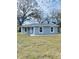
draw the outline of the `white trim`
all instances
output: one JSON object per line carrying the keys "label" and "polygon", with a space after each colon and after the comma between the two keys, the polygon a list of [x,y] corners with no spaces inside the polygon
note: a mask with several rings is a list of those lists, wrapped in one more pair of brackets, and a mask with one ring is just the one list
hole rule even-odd
{"label": "white trim", "polygon": [[35,34],[35,27],[33,27],[33,34]]}
{"label": "white trim", "polygon": [[41,32],[40,31],[40,27],[38,27],[39,29],[39,31],[38,29],[39,33],[42,33],[43,33],[44,30],[42,26],[41,25],[42,31],[43,32]]}
{"label": "white trim", "polygon": [[32,34],[29,36],[51,36],[60,35],[62,34],[56,33],[52,34],[50,34],[44,35],[36,35]]}

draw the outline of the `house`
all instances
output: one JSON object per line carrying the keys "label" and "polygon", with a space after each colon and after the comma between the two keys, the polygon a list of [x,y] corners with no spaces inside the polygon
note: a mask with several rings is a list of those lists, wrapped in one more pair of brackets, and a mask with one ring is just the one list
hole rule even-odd
{"label": "house", "polygon": [[58,32],[58,25],[56,25],[55,21],[55,19],[53,23],[50,19],[50,22],[48,24],[46,21],[42,23],[39,23],[35,20],[27,20],[22,24],[21,28],[21,32],[31,36],[46,35],[51,35],[59,33]]}

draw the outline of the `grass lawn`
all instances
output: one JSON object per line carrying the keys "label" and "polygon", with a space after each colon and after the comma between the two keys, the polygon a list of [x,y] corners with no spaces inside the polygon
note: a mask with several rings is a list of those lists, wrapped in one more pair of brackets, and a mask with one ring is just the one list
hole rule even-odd
{"label": "grass lawn", "polygon": [[18,53],[17,58],[20,59],[62,59],[60,58],[61,50],[61,38],[60,34],[59,34],[52,36],[38,36],[34,37],[36,36],[30,36],[32,37],[19,33],[17,33],[17,55]]}

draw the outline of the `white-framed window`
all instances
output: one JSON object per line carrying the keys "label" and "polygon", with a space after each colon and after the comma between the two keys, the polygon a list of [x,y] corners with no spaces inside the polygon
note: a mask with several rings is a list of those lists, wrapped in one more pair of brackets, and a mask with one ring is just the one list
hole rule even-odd
{"label": "white-framed window", "polygon": [[51,27],[51,32],[53,32],[53,27]]}
{"label": "white-framed window", "polygon": [[43,32],[43,28],[41,26],[39,29],[40,34],[41,33]]}

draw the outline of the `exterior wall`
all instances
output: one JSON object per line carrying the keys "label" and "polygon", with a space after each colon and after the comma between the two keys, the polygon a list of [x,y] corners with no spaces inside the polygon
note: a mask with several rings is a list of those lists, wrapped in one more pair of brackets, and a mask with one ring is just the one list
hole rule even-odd
{"label": "exterior wall", "polygon": [[58,33],[58,27],[54,27],[54,33]]}
{"label": "exterior wall", "polygon": [[27,26],[27,31],[26,33],[24,28],[21,28],[21,32],[28,35],[50,35],[58,33],[58,28],[57,27],[53,27],[53,32],[51,32],[51,27],[47,26],[43,26],[42,28],[42,32],[40,32],[40,27],[33,27],[33,32],[32,33],[29,31],[32,31],[32,28],[28,28]]}
{"label": "exterior wall", "polygon": [[57,27],[53,27],[53,32],[51,32],[51,27],[49,27],[45,26],[47,27],[42,27],[43,30],[41,31],[44,31],[40,33],[39,28],[41,27],[35,27],[35,33],[33,34],[38,35],[50,35],[58,33],[57,32]]}
{"label": "exterior wall", "polygon": [[25,34],[26,34],[30,33],[28,31],[28,29],[26,33],[25,30],[22,26],[21,28],[21,32]]}

